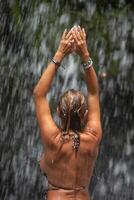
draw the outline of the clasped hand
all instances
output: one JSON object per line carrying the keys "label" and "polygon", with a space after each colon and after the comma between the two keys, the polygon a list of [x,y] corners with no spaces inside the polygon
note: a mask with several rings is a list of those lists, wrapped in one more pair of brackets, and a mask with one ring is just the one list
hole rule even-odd
{"label": "clasped hand", "polygon": [[85,57],[89,57],[89,54],[86,41],[86,34],[84,28],[80,29],[82,28],[79,26],[77,27],[73,27],[68,33],[66,28],[61,38],[60,45],[59,43],[58,51],[62,56],[63,58],[67,55],[73,52],[74,52],[80,55],[80,57],[84,60]]}

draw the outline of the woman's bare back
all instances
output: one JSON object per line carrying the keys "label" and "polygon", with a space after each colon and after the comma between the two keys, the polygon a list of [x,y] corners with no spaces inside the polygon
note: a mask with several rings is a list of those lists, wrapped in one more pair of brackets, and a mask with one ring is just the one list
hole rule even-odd
{"label": "woman's bare back", "polygon": [[61,139],[61,134],[59,134],[55,141],[56,147],[55,145],[55,149],[46,149],[41,165],[42,170],[46,173],[48,180],[48,181],[50,185],[48,193],[48,200],[59,199],[64,200],[71,199],[75,199],[87,200],[89,199],[88,188],[92,174],[92,173],[94,166],[98,153],[98,148],[97,141],[91,133],[85,134],[87,133],[81,133],[80,136],[80,146],[77,152],[76,151],[72,146],[72,138],[73,132],[68,133],[70,136],[68,140],[64,144]]}

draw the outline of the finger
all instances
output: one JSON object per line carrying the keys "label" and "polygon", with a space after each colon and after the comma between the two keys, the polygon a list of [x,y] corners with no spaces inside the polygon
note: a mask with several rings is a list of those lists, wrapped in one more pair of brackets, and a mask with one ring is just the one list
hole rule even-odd
{"label": "finger", "polygon": [[67,33],[67,29],[65,29],[62,36],[62,39],[64,39]]}
{"label": "finger", "polygon": [[81,39],[85,39],[83,37],[83,33],[81,28],[82,27],[78,26],[79,36],[80,34]]}
{"label": "finger", "polygon": [[82,28],[83,36],[85,40],[86,38],[86,33],[84,28]]}
{"label": "finger", "polygon": [[67,41],[67,44],[71,43],[71,45],[74,44],[74,39],[71,39]]}
{"label": "finger", "polygon": [[67,39],[72,35],[71,30],[70,30],[65,37]]}
{"label": "finger", "polygon": [[79,34],[78,29],[76,27],[72,29],[72,32],[73,36],[77,43],[81,40],[81,38]]}
{"label": "finger", "polygon": [[68,42],[71,42],[73,38],[72,34],[72,32],[66,41]]}
{"label": "finger", "polygon": [[81,31],[81,27],[79,26],[77,27],[78,31]]}
{"label": "finger", "polygon": [[80,26],[77,27],[77,28],[80,33],[82,30]]}
{"label": "finger", "polygon": [[71,46],[71,42],[68,42],[68,46],[70,47]]}
{"label": "finger", "polygon": [[80,33],[80,29],[77,28],[76,30],[75,28],[75,32],[78,39],[80,42],[82,39]]}
{"label": "finger", "polygon": [[77,44],[79,41],[76,34],[74,30],[72,28],[72,35],[74,39],[76,42]]}
{"label": "finger", "polygon": [[71,39],[71,43],[74,43],[74,39]]}

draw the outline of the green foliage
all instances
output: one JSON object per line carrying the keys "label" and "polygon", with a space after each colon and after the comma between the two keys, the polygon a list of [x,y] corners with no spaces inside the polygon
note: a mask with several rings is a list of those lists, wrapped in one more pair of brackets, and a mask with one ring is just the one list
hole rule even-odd
{"label": "green foliage", "polygon": [[42,23],[41,25],[40,21],[34,34],[34,36],[33,45],[38,49],[40,47],[41,41],[42,30],[43,28]]}
{"label": "green foliage", "polygon": [[15,25],[18,30],[20,30],[20,28],[22,24],[21,10],[20,9],[19,0],[15,0],[15,1],[11,9],[11,13],[10,13],[12,17],[14,22],[15,22]]}

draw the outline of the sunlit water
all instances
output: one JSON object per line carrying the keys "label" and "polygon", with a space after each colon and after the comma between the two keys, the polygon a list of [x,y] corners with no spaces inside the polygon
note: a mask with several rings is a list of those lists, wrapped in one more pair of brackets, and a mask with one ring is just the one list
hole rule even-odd
{"label": "sunlit water", "polygon": [[[102,116],[103,134],[103,140],[101,144],[99,157],[94,172],[90,190],[94,200],[134,200],[134,163],[133,159],[134,151],[134,127],[133,123],[134,115],[134,98],[133,86],[134,80],[133,65],[134,61],[133,56],[134,26],[132,5],[126,4],[121,1],[117,8],[108,6],[107,10],[103,11],[103,7],[99,9],[96,4],[86,3],[86,1],[72,1],[71,5],[61,5],[58,0],[54,3],[47,3],[41,1],[31,3],[26,1],[22,3],[18,3],[18,1],[1,2],[0,7],[2,11],[0,25],[1,28],[0,33],[1,40],[0,47],[0,80],[1,84],[0,91],[0,156],[0,199],[5,200],[31,200],[40,199],[42,194],[47,186],[47,181],[44,176],[40,173],[37,162],[41,155],[43,150],[39,134],[39,130],[36,119],[32,93],[34,87],[42,73],[44,68],[53,56],[56,49],[62,32],[66,27],[70,28],[74,25],[80,24],[84,26],[88,33],[88,39],[89,47],[99,79],[100,87],[100,95]],[[79,89],[86,94],[86,89],[82,75],[82,71],[79,58],[75,55],[71,55],[64,60],[56,76],[48,97],[52,106],[53,115],[58,124],[59,122],[55,114],[57,101],[62,93],[71,88]]]}

